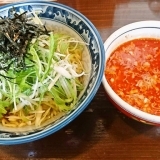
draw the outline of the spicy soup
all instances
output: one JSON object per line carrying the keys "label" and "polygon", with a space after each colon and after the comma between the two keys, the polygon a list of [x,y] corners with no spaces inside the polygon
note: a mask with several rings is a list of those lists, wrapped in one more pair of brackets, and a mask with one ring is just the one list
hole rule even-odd
{"label": "spicy soup", "polygon": [[112,89],[125,101],[134,107],[145,112],[155,115],[160,115],[160,39],[143,38],[145,39],[136,39],[125,43],[119,46],[111,55],[107,61],[106,64],[105,76]]}

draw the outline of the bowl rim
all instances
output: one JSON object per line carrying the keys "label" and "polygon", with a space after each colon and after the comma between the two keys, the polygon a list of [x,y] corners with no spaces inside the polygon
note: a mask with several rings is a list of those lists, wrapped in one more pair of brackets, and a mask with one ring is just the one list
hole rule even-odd
{"label": "bowl rim", "polygon": [[[105,77],[105,71],[102,79],[102,83],[107,94],[111,99],[113,101],[123,110],[133,116],[132,118],[135,117],[143,121],[149,122],[155,124],[160,124],[160,116],[152,115],[150,114],[133,107],[119,97],[112,89],[108,83]],[[106,62],[108,58],[111,53],[108,53],[107,51],[112,43],[114,43],[114,41],[124,34],[137,29],[149,28],[154,29],[160,29],[160,21],[152,20],[147,20],[145,21],[139,21],[128,24],[118,29],[110,35],[106,41],[104,42],[105,54],[105,69],[106,67]],[[134,37],[133,39],[135,39]]]}
{"label": "bowl rim", "polygon": [[85,21],[93,32],[94,32],[95,36],[95,37],[99,43],[98,44],[101,52],[99,62],[99,67],[98,74],[99,76],[95,79],[93,87],[91,89],[90,93],[80,105],[82,107],[79,107],[71,112],[70,114],[54,127],[53,126],[37,132],[35,133],[31,133],[31,134],[18,137],[6,138],[0,138],[0,145],[12,145],[25,143],[30,142],[43,138],[52,134],[58,131],[75,119],[79,115],[80,115],[89,104],[94,97],[98,90],[101,84],[103,76],[104,71],[105,53],[103,42],[100,35],[98,31],[91,21],[85,16],[77,10],[68,6],[57,2],[39,1],[27,1],[23,2],[17,2],[1,6],[0,7],[0,11],[2,11],[10,8],[14,6],[16,7],[26,5],[33,5],[31,4],[38,5],[44,5],[57,6],[61,8],[64,8],[79,17]]}

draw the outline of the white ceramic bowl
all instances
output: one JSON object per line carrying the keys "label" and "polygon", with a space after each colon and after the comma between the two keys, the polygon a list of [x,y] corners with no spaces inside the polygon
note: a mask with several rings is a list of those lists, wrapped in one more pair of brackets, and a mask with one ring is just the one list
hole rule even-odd
{"label": "white ceramic bowl", "polygon": [[[160,39],[160,21],[139,21],[141,22],[137,22],[130,24],[129,24],[121,28],[116,31],[106,40],[104,44],[105,48],[105,63],[114,49],[115,50],[119,45],[120,45],[127,41],[139,38],[156,38]],[[104,74],[102,82],[106,92],[108,96],[115,106],[122,112],[126,115],[132,118],[144,123],[156,125],[160,125],[160,116],[152,115],[148,113],[144,112],[133,107],[121,99],[112,89],[108,83]]]}
{"label": "white ceramic bowl", "polygon": [[24,143],[40,139],[53,133],[59,130],[75,119],[88,105],[91,101],[95,95],[101,83],[103,75],[104,67],[104,61],[105,57],[104,46],[101,38],[97,30],[91,22],[83,15],[74,9],[64,5],[57,3],[42,1],[30,1],[26,2],[14,3],[0,7],[0,14],[2,17],[6,17],[10,16],[10,12],[14,6],[17,12],[22,11],[32,11],[32,10],[40,12],[39,17],[44,21],[46,25],[54,27],[54,30],[61,30],[75,36],[79,39],[89,44],[86,48],[88,54],[84,55],[85,68],[90,68],[91,73],[87,75],[86,86],[84,91],[81,97],[73,110],[54,121],[52,119],[48,121],[39,127],[32,126],[19,128],[15,128],[5,127],[0,124],[0,144],[8,145],[13,144],[17,144]]}

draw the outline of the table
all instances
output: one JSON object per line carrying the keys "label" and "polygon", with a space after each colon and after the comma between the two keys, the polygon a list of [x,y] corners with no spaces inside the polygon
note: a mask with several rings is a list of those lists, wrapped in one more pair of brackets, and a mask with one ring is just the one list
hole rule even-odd
{"label": "table", "polygon": [[[36,160],[66,160],[70,159],[75,160],[131,160],[137,160],[141,159],[150,160],[160,160],[160,127],[146,125],[126,117],[113,106],[107,98],[103,86],[101,85],[95,97],[83,113],[68,125],[54,134],[40,140],[24,144],[12,146],[0,146],[0,160],[21,160],[25,159]],[[89,18],[98,30],[104,42],[108,37],[109,35],[119,28],[129,23],[144,20],[160,20],[160,1],[148,0],[58,0],[57,2],[67,5],[76,9],[82,13],[88,18]],[[5,1],[0,1],[2,5]]]}

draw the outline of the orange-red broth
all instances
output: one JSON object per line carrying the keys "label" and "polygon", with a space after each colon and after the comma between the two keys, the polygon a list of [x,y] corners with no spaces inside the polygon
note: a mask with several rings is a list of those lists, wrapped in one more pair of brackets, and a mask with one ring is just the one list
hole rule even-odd
{"label": "orange-red broth", "polygon": [[144,39],[136,39],[125,43],[120,46],[112,53],[110,57],[106,63],[105,75],[108,82],[114,91],[125,101],[136,108],[148,113],[156,115],[160,115],[160,39],[154,39],[146,38]]}

